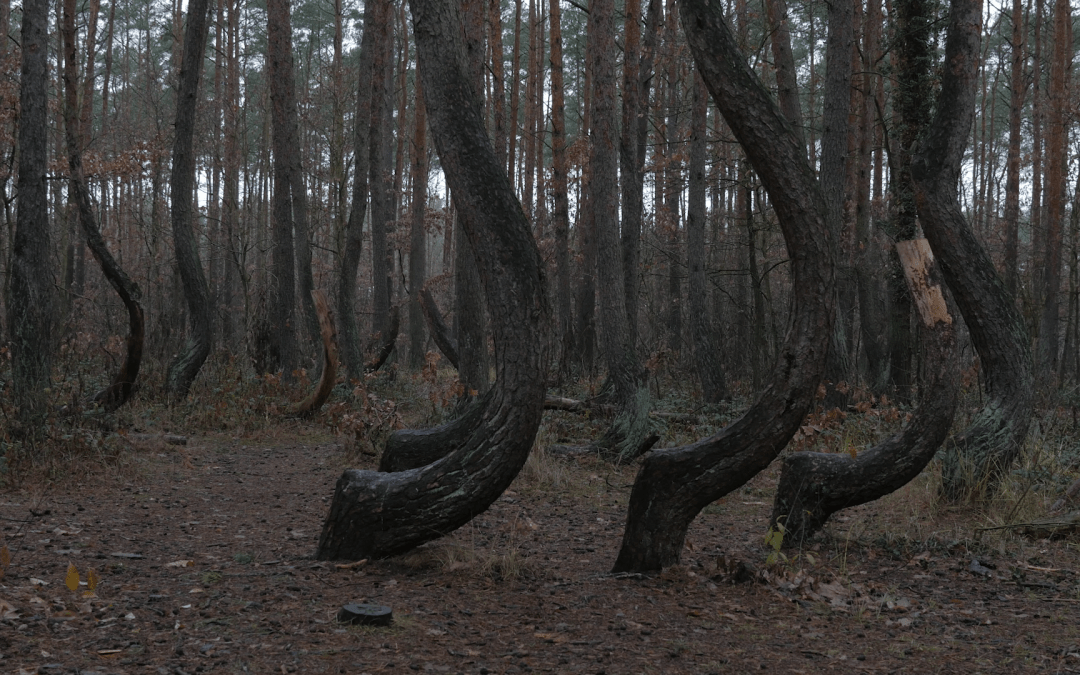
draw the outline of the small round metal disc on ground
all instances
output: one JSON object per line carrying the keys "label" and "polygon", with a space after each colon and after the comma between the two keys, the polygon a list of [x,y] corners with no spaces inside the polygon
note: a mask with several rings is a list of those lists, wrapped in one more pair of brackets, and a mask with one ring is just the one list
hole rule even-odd
{"label": "small round metal disc on ground", "polygon": [[346,604],[340,609],[337,618],[340,622],[358,625],[387,626],[392,623],[392,611],[390,607],[372,604],[354,604]]}

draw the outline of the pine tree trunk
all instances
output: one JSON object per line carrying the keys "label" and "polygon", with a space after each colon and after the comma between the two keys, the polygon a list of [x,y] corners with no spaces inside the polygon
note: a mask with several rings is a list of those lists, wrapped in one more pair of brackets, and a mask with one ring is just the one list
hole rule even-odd
{"label": "pine tree trunk", "polygon": [[46,414],[45,389],[50,386],[50,369],[53,346],[51,328],[54,300],[49,241],[47,175],[47,95],[48,81],[47,72],[48,0],[24,0],[21,33],[20,119],[17,142],[18,159],[16,228],[12,242],[9,284],[7,290],[7,326],[11,350],[13,399],[19,407],[20,432],[36,433]]}
{"label": "pine tree trunk", "polygon": [[878,499],[898,489],[918,476],[934,456],[949,432],[958,401],[960,374],[956,345],[956,327],[946,303],[944,283],[926,239],[897,243],[905,274],[919,311],[924,380],[920,385],[922,400],[903,430],[875,446],[862,450],[841,448],[839,453],[798,452],[788,455],[784,462],[771,517],[771,526],[784,530],[783,545],[798,547],[822,527],[834,512]]}
{"label": "pine tree trunk", "polygon": [[415,0],[412,4],[420,71],[429,105],[429,124],[451,190],[462,213],[462,224],[476,252],[493,321],[498,379],[479,426],[461,447],[433,464],[406,472],[388,473],[348,470],[339,479],[316,554],[321,559],[354,559],[395,555],[454,530],[485,510],[508,486],[528,457],[541,418],[548,362],[546,328],[550,319],[543,282],[543,264],[516,195],[487,135],[479,91],[475,88],[462,39],[461,19],[455,3]]}
{"label": "pine tree trunk", "polygon": [[784,235],[792,265],[792,310],[787,338],[778,355],[776,371],[759,399],[745,414],[715,436],[685,447],[657,450],[646,455],[632,490],[625,533],[614,571],[651,571],[678,563],[688,527],[702,508],[745,483],[775,458],[797,430],[812,403],[823,375],[833,313],[835,243],[824,198],[796,134],[746,61],[716,3],[705,0],[685,0],[681,8],[682,23],[696,63],[713,98],[768,191]]}
{"label": "pine tree trunk", "polygon": [[363,356],[355,307],[356,279],[362,252],[363,228],[368,206],[368,185],[370,177],[370,138],[372,126],[372,104],[375,61],[376,51],[381,48],[378,44],[376,22],[385,20],[386,2],[371,2],[364,5],[364,28],[359,57],[357,97],[354,134],[352,203],[345,229],[342,254],[337,272],[337,318],[340,329],[340,349],[346,369],[347,380],[361,383],[363,376]]}
{"label": "pine tree trunk", "polygon": [[706,272],[706,248],[705,235],[706,213],[706,145],[708,93],[701,75],[695,69],[694,80],[688,194],[688,213],[686,227],[689,276],[688,283],[688,301],[690,310],[694,368],[701,386],[703,398],[708,403],[720,402],[729,397],[724,373],[719,360],[721,351],[718,347],[717,332],[708,307],[708,282]]}
{"label": "pine tree trunk", "polygon": [[987,400],[966,431],[952,438],[942,461],[943,493],[952,500],[972,495],[978,487],[991,489],[1019,453],[1027,433],[1033,407],[1032,364],[1030,346],[1023,320],[989,256],[976,239],[959,206],[957,188],[966,142],[974,115],[974,100],[977,81],[982,5],[978,0],[953,0],[941,88],[934,118],[911,166],[920,221],[964,319],[983,368],[987,391]]}
{"label": "pine tree trunk", "polygon": [[1021,147],[1022,134],[1021,121],[1027,85],[1024,78],[1024,66],[1026,59],[1024,21],[1022,0],[1013,0],[1011,17],[1012,21],[1010,79],[1009,138],[1007,160],[1004,215],[1005,241],[1004,266],[1004,280],[1007,290],[1015,297],[1018,287],[1018,267],[1020,191]]}
{"label": "pine tree trunk", "polygon": [[200,260],[192,221],[195,213],[192,207],[195,172],[193,140],[200,74],[207,33],[209,0],[192,0],[189,6],[187,27],[184,33],[184,54],[180,74],[177,101],[172,168],[170,177],[171,215],[176,260],[189,314],[190,331],[185,346],[170,363],[166,377],[166,388],[170,396],[178,399],[185,397],[209,353],[212,343],[209,289]]}
{"label": "pine tree trunk", "polygon": [[425,336],[423,312],[418,298],[426,277],[426,235],[425,222],[427,199],[428,177],[426,111],[423,96],[422,85],[418,79],[415,98],[415,129],[412,153],[412,211],[410,234],[409,273],[410,298],[409,309],[409,367],[418,371],[424,362],[423,344]]}
{"label": "pine tree trunk", "polygon": [[1060,315],[1059,301],[1062,254],[1062,239],[1065,199],[1068,125],[1066,109],[1069,105],[1067,80],[1072,58],[1071,33],[1072,14],[1069,0],[1056,0],[1054,12],[1053,56],[1051,60],[1048,93],[1049,110],[1047,115],[1045,204],[1046,208],[1045,248],[1041,266],[1041,306],[1037,355],[1037,379],[1048,386],[1052,381],[1057,369]]}
{"label": "pine tree trunk", "polygon": [[569,211],[564,92],[564,65],[563,61],[560,0],[550,0],[551,41],[552,137],[552,166],[553,226],[555,242],[556,277],[557,337],[561,370],[565,371],[574,348],[573,322],[571,310],[569,231]]}

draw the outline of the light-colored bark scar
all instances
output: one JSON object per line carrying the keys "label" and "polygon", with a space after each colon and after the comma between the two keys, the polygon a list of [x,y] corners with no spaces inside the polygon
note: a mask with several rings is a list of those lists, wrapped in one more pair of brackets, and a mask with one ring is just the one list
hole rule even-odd
{"label": "light-colored bark scar", "polygon": [[928,242],[925,238],[897,242],[896,247],[909,288],[914,298],[918,312],[925,325],[932,328],[939,322],[951,324],[952,320],[940,285],[930,278],[930,272],[934,263],[934,257]]}

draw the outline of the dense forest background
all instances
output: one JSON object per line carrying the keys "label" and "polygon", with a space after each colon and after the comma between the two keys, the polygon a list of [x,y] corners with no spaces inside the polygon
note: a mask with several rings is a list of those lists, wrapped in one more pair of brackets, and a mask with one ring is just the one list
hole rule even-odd
{"label": "dense forest background", "polygon": [[[483,317],[474,270],[429,134],[404,3],[295,2],[212,2],[194,120],[193,232],[213,339],[208,378],[230,364],[244,375],[318,373],[322,350],[310,290],[323,289],[334,299],[347,378],[362,378],[366,336],[387,335],[397,305],[407,338],[397,341],[397,365],[419,370],[434,347],[420,303],[423,288],[430,291],[429,314],[445,314],[461,354],[458,365],[466,388],[484,389],[488,379]],[[615,82],[620,128],[620,241],[630,342],[648,370],[686,381],[711,402],[762,386],[785,335],[792,292],[788,254],[768,197],[700,82],[678,21],[678,3],[616,4]],[[932,3],[855,3],[834,16],[826,2],[735,1],[725,11],[754,70],[798,122],[810,161],[841,214],[838,308],[828,378],[831,397],[843,402],[855,389],[910,401],[920,364],[914,313],[892,243],[918,234],[903,159],[929,116],[942,58],[945,8]],[[1044,402],[1071,396],[1080,373],[1080,173],[1075,164],[1072,14],[1067,2],[1019,1],[990,8],[984,19],[977,109],[959,185],[965,215],[1014,296],[1034,339],[1037,376]],[[166,368],[194,329],[177,250],[174,146],[187,8],[179,3],[86,1],[72,4],[80,152],[95,218],[110,252],[139,288],[145,316],[143,391],[187,392],[166,382]],[[591,200],[590,97],[598,90],[587,53],[588,9],[580,2],[467,2],[467,29],[491,135],[525,209],[545,261],[557,335],[551,381],[601,373],[597,286],[598,245]],[[40,271],[52,297],[49,338],[37,346],[55,355],[48,397],[55,405],[79,403],[103,388],[124,356],[125,310],[91,258],[68,176],[63,76],[62,4],[47,8],[47,261]],[[10,335],[12,262],[16,239],[21,7],[4,0],[0,13],[0,195],[3,199],[0,264],[5,285],[4,340]],[[904,82],[901,26],[921,25],[929,78]],[[829,49],[831,41],[844,21],[851,23],[848,47]],[[924,24],[897,22],[903,10],[925,18]],[[275,38],[286,45],[284,67],[275,54]],[[970,347],[963,352],[965,367],[978,363]],[[295,126],[293,144],[275,132]]]}

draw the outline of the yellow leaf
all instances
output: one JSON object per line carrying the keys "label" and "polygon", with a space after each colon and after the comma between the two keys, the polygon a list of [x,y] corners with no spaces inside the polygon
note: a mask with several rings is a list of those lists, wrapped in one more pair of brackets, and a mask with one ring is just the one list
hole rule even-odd
{"label": "yellow leaf", "polygon": [[78,570],[74,565],[69,563],[69,567],[66,574],[65,583],[68,588],[73,592],[77,590],[79,585],[80,579]]}
{"label": "yellow leaf", "polygon": [[91,568],[87,573],[87,583],[89,591],[92,593],[94,592],[100,580],[98,574]]}

